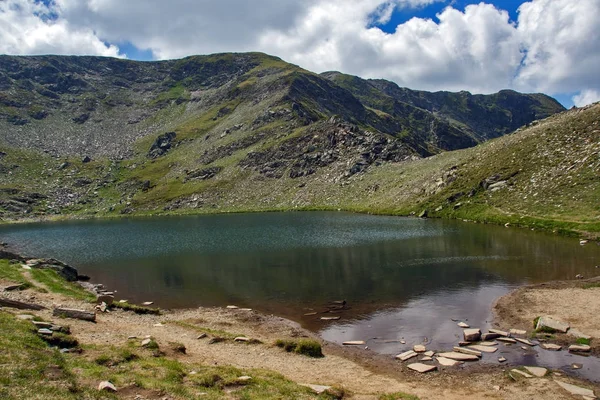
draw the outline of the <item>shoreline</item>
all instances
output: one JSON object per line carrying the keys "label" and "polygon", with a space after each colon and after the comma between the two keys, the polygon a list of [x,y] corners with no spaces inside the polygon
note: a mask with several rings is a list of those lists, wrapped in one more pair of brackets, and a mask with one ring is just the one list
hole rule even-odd
{"label": "shoreline", "polygon": [[[410,218],[445,220],[507,227],[546,233],[565,237],[592,240],[600,240],[600,232],[580,231],[565,227],[561,227],[562,224],[570,224],[566,221],[548,220],[535,217],[522,216],[501,218],[493,220],[468,219],[444,215],[437,215],[433,212],[429,212],[423,217],[417,215],[417,211],[407,212],[397,212],[385,209],[369,209],[330,207],[317,207],[287,208],[246,209],[204,210],[191,209],[184,212],[164,211],[156,212],[106,215],[81,215],[65,214],[32,218],[4,219],[0,217],[0,226],[43,223],[54,223],[76,221],[108,221],[122,219],[144,219],[166,217],[204,216],[214,215],[272,213],[315,212],[342,212],[356,214]],[[529,218],[529,222],[523,222],[524,218]]]}
{"label": "shoreline", "polygon": [[[416,374],[406,368],[407,363],[400,363],[391,356],[324,341],[316,334],[304,328],[297,322],[279,316],[266,314],[259,311],[218,307],[200,307],[165,311],[160,315],[139,315],[128,311],[116,309],[110,313],[98,313],[98,321],[93,326],[86,322],[68,320],[74,334],[81,342],[96,346],[129,341],[131,336],[142,337],[149,334],[161,344],[176,339],[184,343],[190,354],[198,354],[199,360],[220,365],[225,362],[240,367],[272,369],[295,381],[299,379],[313,379],[310,383],[338,385],[355,394],[361,393],[359,387],[368,387],[358,398],[379,398],[374,394],[389,389],[417,394],[421,399],[436,399],[444,391],[444,397],[450,399],[469,398],[476,399],[483,395],[492,398],[529,398],[540,390],[537,382],[529,381],[530,386],[512,385],[506,374],[506,367],[480,362],[465,367],[443,368],[440,373],[422,375]],[[316,339],[322,344],[326,362],[316,361],[282,352],[272,347],[273,341],[282,337]],[[46,304],[57,304],[81,308],[92,308],[92,304],[70,299],[58,295],[37,293],[32,296]],[[193,339],[198,325],[211,336],[217,332],[230,338],[220,347]],[[230,339],[239,334],[261,341],[260,350],[249,353]],[[558,285],[549,282],[519,288],[496,300],[493,309],[494,315],[493,326],[509,326],[495,315],[496,306],[506,297],[531,286]],[[566,378],[572,382],[594,388],[598,394],[600,384],[578,379]],[[477,381],[459,389],[449,389],[447,387],[476,377]],[[105,331],[112,332],[107,336],[98,333]],[[48,312],[37,313],[49,318]],[[12,254],[24,260],[29,259],[16,254]],[[350,376],[355,381],[348,383]],[[548,398],[569,398],[560,396]]]}

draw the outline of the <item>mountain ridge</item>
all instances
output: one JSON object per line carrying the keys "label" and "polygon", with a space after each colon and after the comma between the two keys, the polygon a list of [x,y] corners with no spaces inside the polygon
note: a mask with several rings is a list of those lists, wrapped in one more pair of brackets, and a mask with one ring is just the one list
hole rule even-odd
{"label": "mountain ridge", "polygon": [[[536,157],[544,138],[523,133],[549,126],[564,150],[560,135],[578,140],[571,127],[584,130],[596,123],[597,107],[586,108],[582,114],[567,111],[549,96],[502,91],[492,95],[442,92],[430,93],[401,88],[391,82],[358,78],[334,72],[316,74],[262,53],[224,53],[158,62],[138,62],[98,57],[22,57],[0,56],[0,178],[0,219],[11,220],[26,218],[87,217],[297,209],[339,209],[407,215],[411,213],[516,224],[514,215],[528,215],[536,228],[574,232],[600,232],[594,219],[598,212],[587,195],[576,206],[564,205],[562,217],[537,204],[503,215],[482,187],[500,183],[501,191],[521,193],[520,186],[510,183],[541,167],[524,161],[520,173],[509,166],[516,162],[508,149],[491,158],[489,149],[500,143],[523,146],[512,137],[532,137],[521,157]],[[596,194],[597,178],[571,177],[589,192]],[[597,138],[593,133],[581,147],[581,155],[596,145]],[[555,188],[544,193],[549,202],[564,196]],[[577,215],[582,209],[594,218]]]}

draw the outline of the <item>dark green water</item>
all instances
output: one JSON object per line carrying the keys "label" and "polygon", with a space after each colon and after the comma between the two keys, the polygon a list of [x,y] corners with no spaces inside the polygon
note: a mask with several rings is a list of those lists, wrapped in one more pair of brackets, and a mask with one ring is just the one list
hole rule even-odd
{"label": "dark green water", "polygon": [[[429,341],[440,347],[455,342],[460,332],[450,318],[466,320],[473,326],[485,327],[491,318],[490,307],[496,298],[521,284],[559,279],[573,279],[578,273],[588,277],[600,275],[600,247],[594,244],[580,246],[577,240],[515,229],[450,221],[426,220],[338,213],[314,212],[222,215],[34,224],[0,227],[0,240],[27,254],[38,257],[53,257],[69,263],[124,298],[137,302],[152,301],[164,308],[235,305],[249,307],[294,319],[330,340],[337,341],[368,338],[393,339],[403,338],[409,342]],[[305,317],[304,313],[325,311],[329,302],[343,299],[348,302],[349,309],[340,313],[340,321],[326,322],[320,320],[321,315]],[[399,345],[374,342],[369,346],[380,352],[394,353]]]}

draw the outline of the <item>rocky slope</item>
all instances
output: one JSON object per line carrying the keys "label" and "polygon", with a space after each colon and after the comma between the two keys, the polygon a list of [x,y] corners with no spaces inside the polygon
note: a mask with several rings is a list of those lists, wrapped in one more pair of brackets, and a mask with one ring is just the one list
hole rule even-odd
{"label": "rocky slope", "polygon": [[[507,91],[488,96],[459,93],[428,93],[402,89],[389,82],[365,80],[336,73],[314,74],[265,54],[251,53],[188,57],[182,60],[146,63],[94,57],[0,57],[0,214],[3,219],[44,218],[59,215],[84,216],[287,209],[339,208],[371,212],[416,213],[503,222],[526,216],[534,221],[543,220],[546,228],[599,231],[597,218],[598,178],[593,172],[598,142],[598,106],[560,114],[537,124],[532,122],[564,110],[555,100],[543,95],[525,95]],[[561,171],[561,167],[574,165],[578,174]],[[523,125],[532,125],[510,135],[506,134]]]}

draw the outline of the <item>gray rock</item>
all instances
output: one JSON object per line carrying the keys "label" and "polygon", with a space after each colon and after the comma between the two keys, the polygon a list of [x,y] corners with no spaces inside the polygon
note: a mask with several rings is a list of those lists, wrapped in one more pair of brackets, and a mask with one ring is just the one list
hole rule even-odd
{"label": "gray rock", "polygon": [[561,322],[554,319],[548,316],[540,317],[536,326],[536,330],[547,330],[554,331],[562,333],[566,333],[570,327],[568,323]]}
{"label": "gray rock", "polygon": [[588,397],[593,399],[597,398],[596,397],[593,391],[589,389],[581,388],[581,387],[570,384],[563,382],[557,380],[556,383],[561,387],[573,395],[578,395]]}
{"label": "gray rock", "polygon": [[99,304],[105,303],[107,306],[111,306],[112,305],[114,301],[114,297],[113,295],[109,295],[103,294],[104,295],[99,295],[96,300],[96,303]]}
{"label": "gray rock", "polygon": [[329,386],[320,385],[310,384],[300,384],[300,386],[302,386],[310,388],[315,394],[319,395],[325,393],[326,391],[331,389],[331,387]]}
{"label": "gray rock", "polygon": [[437,369],[437,366],[433,365],[428,365],[420,363],[414,363],[408,365],[408,368],[417,372],[421,373],[425,373],[433,371]]}
{"label": "gray rock", "polygon": [[569,346],[569,351],[572,352],[589,352],[591,351],[591,347],[588,345],[573,345]]}
{"label": "gray rock", "polygon": [[99,383],[98,388],[99,391],[116,392],[117,392],[117,389],[111,382],[107,381],[103,381]]}
{"label": "gray rock", "polygon": [[465,329],[463,332],[464,340],[468,342],[472,342],[479,341],[481,337],[481,333],[480,329]]}
{"label": "gray rock", "polygon": [[38,330],[38,334],[43,335],[51,336],[53,333],[53,331],[49,329],[45,328],[43,328]]}

